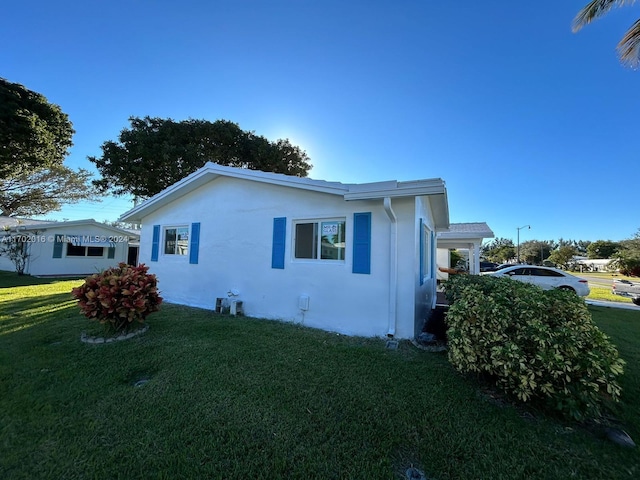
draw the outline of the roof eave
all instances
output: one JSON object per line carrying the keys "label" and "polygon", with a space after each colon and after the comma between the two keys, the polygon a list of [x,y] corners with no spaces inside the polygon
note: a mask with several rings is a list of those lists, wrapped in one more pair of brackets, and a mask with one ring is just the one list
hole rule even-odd
{"label": "roof eave", "polygon": [[359,200],[380,199],[384,198],[411,197],[435,195],[446,195],[446,188],[444,182],[440,182],[424,185],[399,188],[382,189],[374,190],[367,190],[345,193],[344,198],[348,201]]}
{"label": "roof eave", "polygon": [[85,225],[91,225],[100,227],[114,232],[124,236],[132,236],[139,237],[139,235],[130,231],[122,229],[98,222],[93,219],[84,219],[82,220],[78,220],[59,222],[51,222],[44,224],[20,225],[11,228],[15,231],[45,231],[49,229],[52,229]]}
{"label": "roof eave", "polygon": [[173,201],[195,190],[201,186],[221,176],[260,182],[268,184],[343,196],[348,187],[328,184],[308,183],[305,178],[273,174],[254,170],[222,166],[209,162],[205,166],[130,210],[121,215],[120,221],[140,221],[146,216]]}
{"label": "roof eave", "polygon": [[446,191],[441,195],[434,195],[430,198],[432,202],[432,211],[434,219],[434,227],[437,232],[443,230],[448,229],[450,224],[448,200]]}

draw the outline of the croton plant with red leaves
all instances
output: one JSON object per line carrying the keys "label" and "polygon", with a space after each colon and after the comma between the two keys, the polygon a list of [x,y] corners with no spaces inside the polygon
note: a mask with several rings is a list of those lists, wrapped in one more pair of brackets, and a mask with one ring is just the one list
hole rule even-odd
{"label": "croton plant with red leaves", "polygon": [[118,332],[126,330],[135,322],[143,323],[146,317],[151,313],[158,311],[162,300],[158,292],[156,275],[147,273],[149,268],[143,264],[136,267],[121,262],[117,267],[113,267],[86,278],[84,284],[72,290],[72,295],[78,300],[78,304],[83,314],[88,318],[96,320]]}

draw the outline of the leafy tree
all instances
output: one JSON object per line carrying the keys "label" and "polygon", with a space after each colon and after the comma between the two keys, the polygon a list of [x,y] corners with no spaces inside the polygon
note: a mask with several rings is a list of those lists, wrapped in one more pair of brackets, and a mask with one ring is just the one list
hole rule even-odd
{"label": "leafy tree", "polygon": [[512,259],[516,256],[516,250],[512,240],[504,238],[497,238],[481,246],[481,254],[488,260],[500,263],[504,263]]}
{"label": "leafy tree", "polygon": [[615,242],[608,240],[599,240],[590,244],[587,249],[587,255],[589,259],[605,259],[612,258],[618,250],[620,246],[619,242]]}
{"label": "leafy tree", "polygon": [[451,268],[455,268],[460,262],[464,262],[464,258],[458,251],[454,249],[450,249],[449,251],[450,257],[450,262],[449,264]]}
{"label": "leafy tree", "polygon": [[103,178],[93,182],[101,192],[110,192],[117,195],[130,194],[136,197],[146,198],[152,196],[197,170],[209,161],[224,165],[274,172],[305,177],[311,167],[307,153],[285,140],[272,142],[251,132],[243,131],[237,124],[224,120],[210,121],[193,119],[177,122],[171,119],[130,117],[130,128],[122,129],[117,141],[105,141],[101,147],[102,157],[88,157],[97,167]]}
{"label": "leafy tree", "polygon": [[[614,7],[622,6],[626,4],[634,3],[634,0],[592,0],[578,13],[573,22],[573,33],[577,32],[584,26],[607,13]],[[625,34],[618,44],[617,48],[619,57],[621,62],[635,68],[640,65],[640,20],[637,20]]]}
{"label": "leafy tree", "polygon": [[578,255],[587,255],[589,246],[592,242],[591,241],[579,240],[580,241],[575,241],[575,245],[576,251]]}
{"label": "leafy tree", "polygon": [[74,131],[67,115],[61,111],[60,107],[51,103],[42,95],[28,89],[21,85],[0,78],[0,179],[8,179],[37,169],[61,166],[72,144],[72,138]]}
{"label": "leafy tree", "polygon": [[28,243],[23,241],[20,235],[16,235],[7,233],[4,236],[0,237],[0,256],[5,256],[14,264],[15,270],[19,275],[23,275],[26,267],[27,261],[30,256],[28,247]]}
{"label": "leafy tree", "polygon": [[91,175],[88,171],[81,169],[74,171],[62,165],[55,165],[48,168],[40,169],[15,175],[8,179],[0,180],[0,211],[7,216],[36,216],[59,210],[63,204],[72,204],[82,200],[90,200],[95,198],[96,192],[89,182]]}
{"label": "leafy tree", "polygon": [[102,223],[109,226],[122,229],[130,229],[134,230],[140,227],[138,226],[134,223],[115,221],[105,219],[100,223]]}
{"label": "leafy tree", "polygon": [[555,264],[559,265],[563,268],[567,268],[572,259],[576,255],[576,251],[575,247],[569,245],[565,245],[557,248],[550,253],[548,260]]}
{"label": "leafy tree", "polygon": [[520,244],[520,260],[529,264],[535,264],[540,265],[544,260],[548,258],[552,249],[553,241],[546,241],[530,240]]}
{"label": "leafy tree", "polygon": [[624,274],[634,276],[640,276],[640,229],[632,239],[624,240],[619,243],[619,248],[614,257],[614,263],[620,270]]}
{"label": "leafy tree", "polygon": [[576,255],[587,255],[587,248],[591,242],[582,240],[578,241],[574,240],[567,240],[560,238],[557,242],[551,241],[549,242],[552,247],[552,250],[555,250],[557,248],[567,246],[574,247]]}

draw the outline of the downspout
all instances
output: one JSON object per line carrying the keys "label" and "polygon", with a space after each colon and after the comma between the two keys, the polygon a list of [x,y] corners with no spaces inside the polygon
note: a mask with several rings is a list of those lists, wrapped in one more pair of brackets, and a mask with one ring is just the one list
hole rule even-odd
{"label": "downspout", "polygon": [[391,206],[391,201],[390,197],[385,197],[383,201],[384,208],[390,220],[389,251],[389,259],[390,263],[389,274],[389,300],[388,323],[388,329],[387,336],[394,337],[396,329],[397,305],[397,289],[398,283],[397,278],[398,274],[397,249],[397,217]]}

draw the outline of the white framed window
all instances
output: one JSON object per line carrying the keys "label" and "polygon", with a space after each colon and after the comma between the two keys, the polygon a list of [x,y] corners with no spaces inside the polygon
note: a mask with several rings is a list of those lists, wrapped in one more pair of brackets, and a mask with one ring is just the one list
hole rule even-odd
{"label": "white framed window", "polygon": [[188,254],[189,238],[189,227],[185,225],[186,226],[165,227],[163,234],[163,253],[166,255],[174,255],[185,256]]}
{"label": "white framed window", "polygon": [[422,233],[423,237],[424,249],[422,261],[422,267],[423,281],[431,276],[431,265],[432,243],[432,235],[431,231],[427,226],[423,224],[423,229]]}
{"label": "white framed window", "polygon": [[419,274],[419,284],[423,285],[427,279],[435,276],[435,272],[431,269],[435,267],[434,263],[436,254],[435,249],[436,245],[433,231],[426,225],[421,217],[419,225]]}
{"label": "white framed window", "polygon": [[343,218],[331,218],[333,219],[303,220],[294,221],[293,255],[295,259],[304,259],[330,261],[344,261],[346,248],[345,235],[346,220]]}

